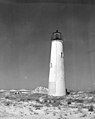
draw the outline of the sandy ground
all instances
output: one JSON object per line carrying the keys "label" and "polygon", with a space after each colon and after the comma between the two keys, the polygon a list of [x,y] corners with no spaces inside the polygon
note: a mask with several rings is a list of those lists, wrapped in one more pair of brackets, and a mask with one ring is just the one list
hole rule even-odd
{"label": "sandy ground", "polygon": [[5,106],[1,107],[0,105],[0,119],[81,119],[79,118],[84,119],[95,119],[95,111],[91,112],[88,111],[88,109],[83,109],[79,110],[78,108],[68,108],[64,107],[66,108],[61,107],[59,110],[58,107],[44,107],[40,109],[37,110],[33,109],[31,108],[33,107],[28,107],[30,106],[24,108],[20,107],[3,107]]}
{"label": "sandy ground", "polygon": [[41,109],[39,113],[39,111],[35,111],[35,113],[33,114],[27,114],[23,113],[22,115],[20,114],[11,114],[10,112],[10,114],[6,112],[2,114],[0,114],[0,119],[81,119],[79,118],[84,119],[95,119],[95,112],[90,112],[89,114],[87,110],[82,110],[82,112],[80,112],[76,109],[69,109],[63,108],[65,109],[61,109],[61,111],[52,109],[52,110],[51,112],[48,108],[48,111],[43,113],[43,110],[41,113]]}
{"label": "sandy ground", "polygon": [[8,92],[7,97],[4,93],[2,97],[1,95],[0,106],[0,119],[95,119],[95,94],[80,92],[75,93],[75,92],[73,93],[68,95],[64,97],[59,98],[51,97],[46,96],[48,95],[36,94],[24,94],[24,95],[20,93],[19,95],[17,94],[11,93],[13,94],[9,93]]}

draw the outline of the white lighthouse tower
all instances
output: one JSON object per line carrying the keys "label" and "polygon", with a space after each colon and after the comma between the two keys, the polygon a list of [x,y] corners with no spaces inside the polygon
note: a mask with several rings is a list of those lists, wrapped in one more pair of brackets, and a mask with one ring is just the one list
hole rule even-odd
{"label": "white lighthouse tower", "polygon": [[63,44],[65,42],[63,42],[61,33],[60,33],[57,29],[56,32],[52,33],[51,40],[51,49],[50,64],[49,79],[49,95],[56,96],[62,96],[66,95],[65,83],[64,74],[64,59]]}

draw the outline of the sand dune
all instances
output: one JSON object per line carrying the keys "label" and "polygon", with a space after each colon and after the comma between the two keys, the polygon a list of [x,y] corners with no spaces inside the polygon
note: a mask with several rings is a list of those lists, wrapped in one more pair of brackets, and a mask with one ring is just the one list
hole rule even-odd
{"label": "sand dune", "polygon": [[21,93],[23,92],[17,93],[8,91],[8,94],[7,91],[6,92],[2,92],[1,95],[2,95],[0,101],[0,119],[37,119],[95,119],[95,96],[94,92],[72,92],[68,95],[67,96],[59,97],[48,96],[48,95],[44,93],[40,93],[40,91],[34,93],[30,93],[31,91],[28,93]]}

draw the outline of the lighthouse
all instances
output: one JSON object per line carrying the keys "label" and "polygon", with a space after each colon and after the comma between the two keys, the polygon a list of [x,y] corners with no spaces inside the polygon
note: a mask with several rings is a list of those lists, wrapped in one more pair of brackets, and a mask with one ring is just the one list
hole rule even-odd
{"label": "lighthouse", "polygon": [[62,39],[62,35],[57,29],[55,33],[54,31],[51,36],[51,49],[50,62],[49,77],[49,95],[56,96],[62,96],[66,95],[65,83],[64,72],[64,52],[63,47],[64,43]]}

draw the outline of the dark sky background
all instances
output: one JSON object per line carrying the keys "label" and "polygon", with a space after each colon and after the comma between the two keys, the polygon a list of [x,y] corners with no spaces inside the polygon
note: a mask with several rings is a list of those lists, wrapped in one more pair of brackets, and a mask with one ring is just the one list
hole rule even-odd
{"label": "dark sky background", "polygon": [[36,88],[38,86],[43,86],[48,87],[49,64],[50,53],[50,49],[51,41],[50,43],[51,34],[57,29],[62,32],[64,41],[65,63],[65,71],[66,87],[69,89],[82,90],[95,90],[95,5],[87,4],[75,4],[53,3],[47,3],[42,2],[23,4],[17,4],[4,2],[0,2],[0,88],[7,89],[19,89],[23,88],[32,89]]}

